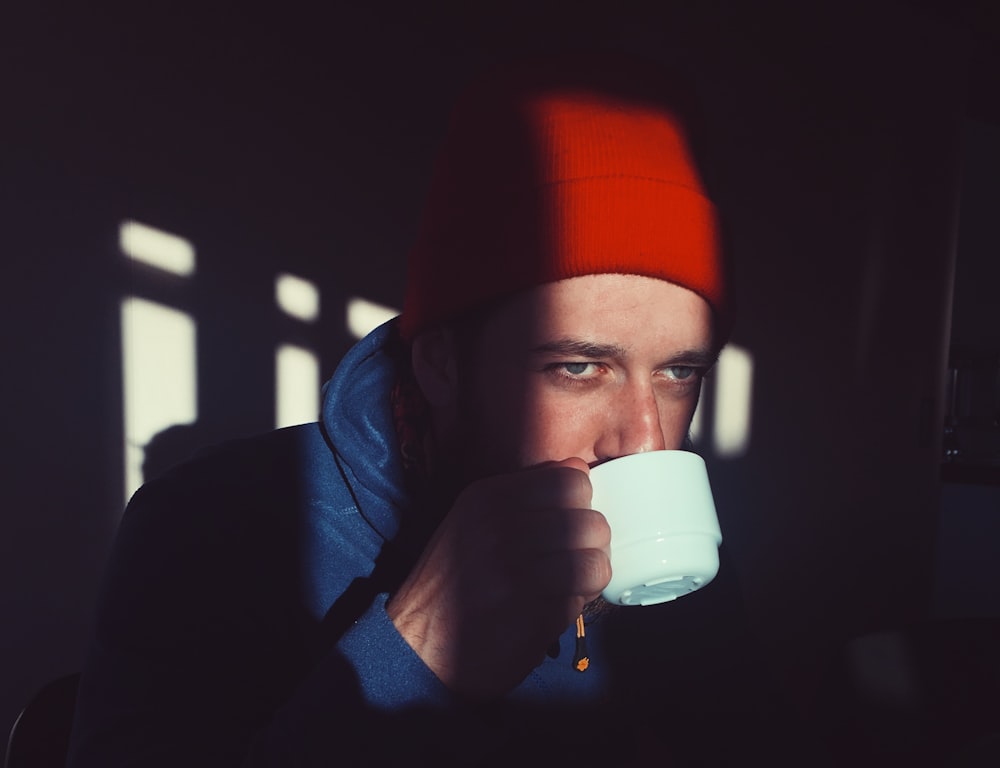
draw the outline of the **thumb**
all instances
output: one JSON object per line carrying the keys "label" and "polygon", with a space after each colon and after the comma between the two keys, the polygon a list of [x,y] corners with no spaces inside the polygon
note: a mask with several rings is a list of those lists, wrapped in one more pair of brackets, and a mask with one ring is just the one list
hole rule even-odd
{"label": "thumb", "polygon": [[587,462],[577,457],[572,457],[559,461],[550,462],[547,466],[553,466],[570,467],[582,471],[589,476],[590,467]]}

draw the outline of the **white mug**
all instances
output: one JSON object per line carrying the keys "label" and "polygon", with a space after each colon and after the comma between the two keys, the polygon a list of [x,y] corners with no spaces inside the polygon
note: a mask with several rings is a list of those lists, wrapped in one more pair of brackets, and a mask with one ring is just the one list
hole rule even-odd
{"label": "white mug", "polygon": [[611,580],[602,596],[612,604],[646,606],[673,600],[703,587],[716,576],[719,566],[718,551],[722,538],[705,463],[697,454],[682,450],[663,450],[630,455],[612,460],[591,469],[590,476],[593,490],[592,507],[606,516],[611,528]]}

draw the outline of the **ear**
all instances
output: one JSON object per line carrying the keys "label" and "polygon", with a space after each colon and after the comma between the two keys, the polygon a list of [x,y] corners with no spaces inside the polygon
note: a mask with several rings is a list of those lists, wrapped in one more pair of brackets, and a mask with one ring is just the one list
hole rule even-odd
{"label": "ear", "polygon": [[428,403],[436,410],[452,406],[457,400],[457,358],[453,333],[447,328],[437,328],[423,333],[413,339],[411,346],[411,359],[414,376],[421,391]]}

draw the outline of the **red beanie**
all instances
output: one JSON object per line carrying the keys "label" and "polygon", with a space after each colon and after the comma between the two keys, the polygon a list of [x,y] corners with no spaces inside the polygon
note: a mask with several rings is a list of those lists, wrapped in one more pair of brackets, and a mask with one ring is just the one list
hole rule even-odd
{"label": "red beanie", "polygon": [[408,340],[422,331],[503,296],[547,282],[594,273],[637,274],[666,280],[691,289],[707,300],[718,317],[725,313],[724,280],[716,212],[700,181],[679,109],[651,97],[650,68],[612,58],[587,58],[502,71],[470,88],[456,106],[432,179],[422,225],[411,255],[400,330]]}

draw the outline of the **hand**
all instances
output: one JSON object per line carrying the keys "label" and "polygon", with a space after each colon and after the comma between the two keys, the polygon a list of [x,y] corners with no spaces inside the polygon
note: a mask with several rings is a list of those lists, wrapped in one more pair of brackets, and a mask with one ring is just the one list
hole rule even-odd
{"label": "hand", "polygon": [[437,676],[456,693],[476,698],[499,697],[513,688],[543,659],[546,649],[580,613],[584,604],[597,597],[610,580],[610,529],[604,516],[590,508],[592,491],[586,462],[575,458],[474,482],[463,491],[431,539],[414,568],[386,607],[397,629]]}

